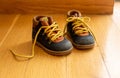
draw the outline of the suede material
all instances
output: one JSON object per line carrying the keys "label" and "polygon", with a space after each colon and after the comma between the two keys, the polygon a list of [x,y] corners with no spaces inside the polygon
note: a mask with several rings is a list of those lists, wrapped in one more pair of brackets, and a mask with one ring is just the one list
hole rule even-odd
{"label": "suede material", "polygon": [[[72,48],[72,45],[70,41],[65,38],[64,39],[63,41],[56,43],[53,42],[49,43],[51,41],[47,38],[46,34],[43,34],[44,30],[41,30],[41,31],[38,36],[37,41],[38,42],[44,46],[46,48],[50,50],[57,51],[64,51],[68,50]],[[39,28],[42,26],[40,22],[39,23],[38,25],[33,27],[32,36],[33,40]]]}
{"label": "suede material", "polygon": [[89,33],[89,35],[85,36],[80,36],[76,35],[72,29],[73,26],[72,25],[73,22],[69,22],[67,25],[67,31],[69,34],[72,40],[75,44],[82,45],[87,45],[94,44],[94,40],[93,36]]}

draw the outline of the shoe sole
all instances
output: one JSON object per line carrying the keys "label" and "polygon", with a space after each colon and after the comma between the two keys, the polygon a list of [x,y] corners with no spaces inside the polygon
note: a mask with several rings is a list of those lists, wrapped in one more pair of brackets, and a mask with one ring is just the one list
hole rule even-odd
{"label": "shoe sole", "polygon": [[69,33],[67,33],[68,36],[74,47],[78,49],[92,49],[93,48],[95,44],[83,45],[79,45],[73,42],[73,40],[71,38]]}
{"label": "shoe sole", "polygon": [[92,49],[94,46],[94,44],[86,45],[79,45],[72,42],[72,44],[76,47],[74,48],[81,49]]}
{"label": "shoe sole", "polygon": [[58,56],[62,56],[70,54],[72,51],[73,47],[68,50],[62,51],[55,51],[48,49],[38,42],[35,43],[42,48],[44,51],[45,49],[45,52],[51,55]]}

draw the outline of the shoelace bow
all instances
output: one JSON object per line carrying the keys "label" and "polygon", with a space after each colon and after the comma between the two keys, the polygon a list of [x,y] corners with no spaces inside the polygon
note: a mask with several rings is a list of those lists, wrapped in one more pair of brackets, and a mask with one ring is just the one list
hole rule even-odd
{"label": "shoelace bow", "polygon": [[[41,35],[47,34],[47,36],[51,41],[48,43],[52,43],[50,42],[56,40],[58,37],[63,36],[63,32],[59,29],[58,28],[58,24],[54,22],[54,23],[49,26],[44,26],[40,27],[35,36],[35,38],[33,42],[32,49],[32,55],[27,55],[29,56],[25,55],[22,55],[17,53],[12,50],[9,51],[11,51],[13,55],[26,58],[30,58],[34,57],[34,50],[37,39],[38,35],[42,29],[44,29],[44,33]],[[54,34],[54,32],[55,32],[55,33]]]}

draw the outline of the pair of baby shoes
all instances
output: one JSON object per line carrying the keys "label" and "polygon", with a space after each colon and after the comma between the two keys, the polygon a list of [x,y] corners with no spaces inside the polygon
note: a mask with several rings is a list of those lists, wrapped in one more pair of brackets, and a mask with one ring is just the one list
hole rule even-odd
{"label": "pair of baby shoes", "polygon": [[[33,22],[32,39],[33,39],[32,56],[27,56],[16,54],[13,52],[14,55],[26,57],[33,57],[34,55],[34,48],[35,44],[39,45],[42,48],[49,54],[54,55],[66,55],[70,54],[72,49],[73,49],[73,46],[78,49],[89,49],[94,47],[95,42],[94,37],[91,30],[90,29],[88,24],[86,23],[91,19],[87,17],[82,17],[80,12],[77,10],[70,10],[69,12],[68,10],[66,24],[64,28],[65,28],[66,32],[64,30],[64,32],[62,31],[58,28],[58,24],[54,21],[52,17],[44,16],[36,16],[33,18]],[[70,39],[69,41],[66,37],[65,39],[64,35],[65,33],[67,33],[67,34]]]}
{"label": "pair of baby shoes", "polygon": [[[70,41],[64,37],[65,32],[61,31],[58,27],[58,24],[55,22],[54,21],[52,17],[42,16],[37,16],[33,18],[33,26],[32,37],[33,41],[39,45],[41,47],[48,53],[54,55],[67,55],[71,53],[71,49],[72,51],[74,45],[75,48],[80,49],[86,49],[93,48],[95,40],[94,42],[94,36],[93,36],[91,31],[86,22],[88,22],[90,19],[87,17],[82,17],[80,12],[77,10],[70,10],[69,12],[68,10],[67,16],[67,20],[65,30],[67,29],[66,33],[67,33],[70,39]],[[73,43],[73,46],[72,45]]]}

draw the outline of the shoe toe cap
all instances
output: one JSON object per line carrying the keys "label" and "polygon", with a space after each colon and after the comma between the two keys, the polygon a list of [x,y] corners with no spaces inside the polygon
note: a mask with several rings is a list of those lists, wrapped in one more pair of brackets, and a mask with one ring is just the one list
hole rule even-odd
{"label": "shoe toe cap", "polygon": [[87,45],[94,44],[94,40],[93,36],[89,35],[89,36],[78,37],[74,38],[74,42],[77,44],[83,45]]}
{"label": "shoe toe cap", "polygon": [[72,49],[73,47],[70,41],[66,39],[64,39],[64,40],[58,43],[52,43],[51,45],[51,49],[55,51],[66,51]]}

